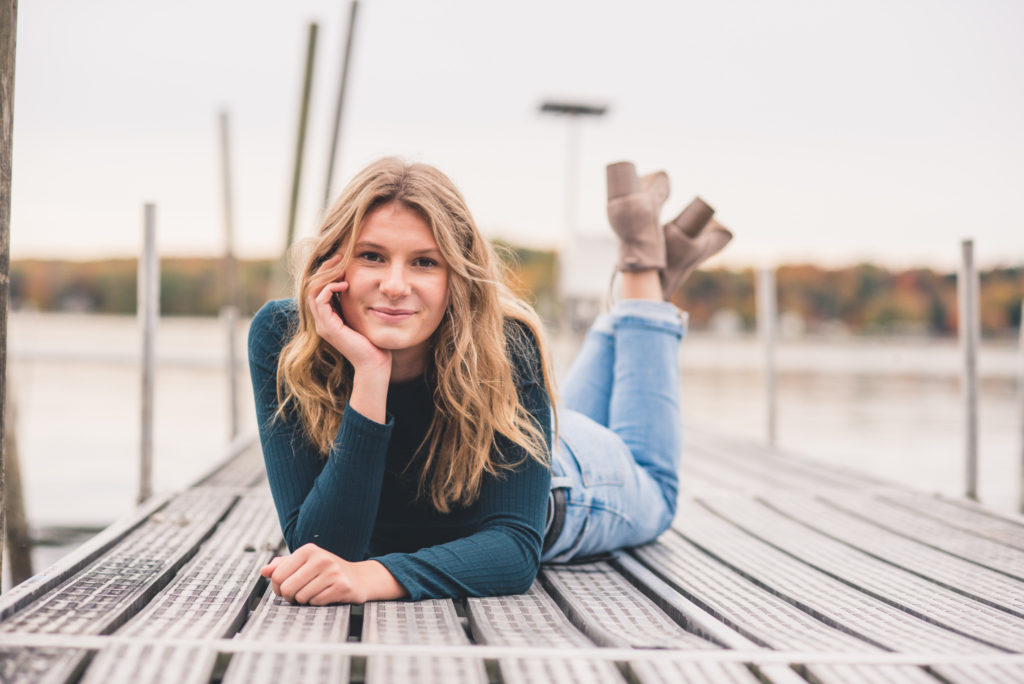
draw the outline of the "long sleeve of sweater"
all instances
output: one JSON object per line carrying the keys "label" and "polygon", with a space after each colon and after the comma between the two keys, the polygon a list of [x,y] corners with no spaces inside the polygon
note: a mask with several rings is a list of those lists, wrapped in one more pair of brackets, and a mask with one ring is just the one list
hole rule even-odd
{"label": "long sleeve of sweater", "polygon": [[249,331],[249,360],[262,448],[270,486],[285,540],[290,550],[311,542],[347,560],[358,561],[366,557],[379,500],[387,447],[392,429],[392,421],[381,425],[347,407],[328,457],[324,459],[304,433],[295,416],[275,416],[278,407],[276,374],[279,355],[290,334],[295,315],[294,305],[285,300],[267,303],[255,316]]}

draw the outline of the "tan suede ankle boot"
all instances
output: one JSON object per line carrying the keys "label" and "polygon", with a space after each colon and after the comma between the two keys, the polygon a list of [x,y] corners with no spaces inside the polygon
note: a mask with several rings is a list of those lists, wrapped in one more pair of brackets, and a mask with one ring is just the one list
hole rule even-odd
{"label": "tan suede ankle boot", "polygon": [[619,238],[619,260],[617,268],[622,271],[636,271],[648,269],[664,269],[666,265],[666,244],[663,232],[659,225],[660,210],[669,192],[668,177],[664,172],[657,172],[639,179],[633,162],[619,162],[607,166],[608,215],[611,226]]}
{"label": "tan suede ankle boot", "polygon": [[718,252],[732,239],[732,233],[712,218],[714,210],[698,197],[693,200],[675,219],[664,226],[667,266],[660,273],[664,299],[668,301],[693,270],[704,261]]}

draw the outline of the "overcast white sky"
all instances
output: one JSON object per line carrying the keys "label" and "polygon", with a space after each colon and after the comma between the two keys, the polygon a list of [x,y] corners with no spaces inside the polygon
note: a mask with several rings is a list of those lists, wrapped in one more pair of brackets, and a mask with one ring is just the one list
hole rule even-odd
{"label": "overcast white sky", "polygon": [[[609,103],[608,116],[580,124],[579,222],[583,231],[604,231],[604,164],[621,159],[635,159],[642,172],[665,167],[674,187],[664,218],[700,193],[738,237],[722,257],[731,266],[809,260],[830,265],[870,259],[893,265],[955,266],[962,237],[973,236],[982,264],[1020,264],[1024,257],[1024,4],[1016,0],[778,0],[721,0],[701,2],[533,0],[499,3],[471,0],[362,0],[334,191],[364,164],[386,153],[434,163],[459,184],[485,233],[529,244],[554,245],[565,242],[567,122],[536,113],[545,97],[572,97]],[[12,258],[126,256],[138,252],[144,201],[156,201],[162,254],[218,254],[223,246],[216,113],[226,107],[232,115],[237,249],[245,256],[270,256],[283,242],[307,23],[316,20],[320,29],[299,234],[315,230],[348,12],[347,0],[31,1],[19,3],[12,201]]]}

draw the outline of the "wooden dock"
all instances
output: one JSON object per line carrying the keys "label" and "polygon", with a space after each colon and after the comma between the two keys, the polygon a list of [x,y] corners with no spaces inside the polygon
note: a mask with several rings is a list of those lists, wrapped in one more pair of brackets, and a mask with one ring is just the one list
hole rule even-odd
{"label": "wooden dock", "polygon": [[811,682],[815,684],[865,682],[1024,683],[1024,518],[1002,515],[964,501],[937,498],[783,453],[691,430],[687,431],[680,510],[673,529],[654,544],[587,564],[546,567],[525,595],[457,601],[381,602],[363,606],[295,607],[273,596],[258,571],[283,545],[256,445],[251,440],[214,472],[183,493],[150,501],[131,518],[116,524],[61,561],[0,598],[0,682],[441,682],[651,682]]}

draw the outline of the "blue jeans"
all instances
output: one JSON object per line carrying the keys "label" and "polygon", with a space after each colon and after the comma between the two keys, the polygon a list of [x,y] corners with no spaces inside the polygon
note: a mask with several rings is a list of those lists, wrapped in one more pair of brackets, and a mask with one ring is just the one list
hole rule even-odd
{"label": "blue jeans", "polygon": [[561,533],[542,557],[543,562],[564,562],[652,541],[668,528],[675,514],[678,489],[678,462],[682,446],[678,353],[680,340],[685,335],[686,319],[671,303],[644,300],[622,300],[594,322],[571,369],[563,389],[563,405],[558,411],[558,438],[552,456],[553,488],[565,488],[567,513]]}

